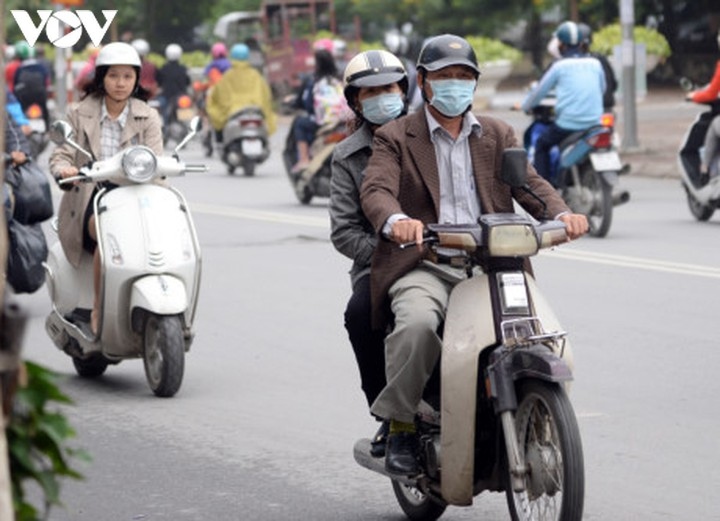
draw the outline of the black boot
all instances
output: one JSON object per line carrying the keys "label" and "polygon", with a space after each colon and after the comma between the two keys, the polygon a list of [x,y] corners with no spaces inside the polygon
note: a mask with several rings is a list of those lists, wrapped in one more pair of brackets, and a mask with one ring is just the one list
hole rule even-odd
{"label": "black boot", "polygon": [[371,456],[375,458],[380,458],[385,456],[386,450],[387,440],[389,432],[389,421],[384,420],[372,440],[370,452]]}
{"label": "black boot", "polygon": [[419,446],[418,437],[416,433],[404,432],[389,434],[388,439],[385,460],[385,469],[390,473],[408,476],[412,476],[417,475],[420,471],[418,460]]}

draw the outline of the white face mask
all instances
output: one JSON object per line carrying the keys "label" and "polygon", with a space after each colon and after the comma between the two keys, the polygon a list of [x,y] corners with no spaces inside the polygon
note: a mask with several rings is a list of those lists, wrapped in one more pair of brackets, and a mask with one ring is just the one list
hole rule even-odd
{"label": "white face mask", "polygon": [[476,80],[468,80],[449,79],[445,80],[428,80],[434,94],[429,103],[447,117],[455,117],[462,114],[471,107],[473,100],[474,92],[476,84]]}

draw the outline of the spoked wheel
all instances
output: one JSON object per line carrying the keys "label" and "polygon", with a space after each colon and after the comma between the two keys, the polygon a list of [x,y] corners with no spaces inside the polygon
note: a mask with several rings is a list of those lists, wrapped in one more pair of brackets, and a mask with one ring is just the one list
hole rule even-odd
{"label": "spoked wheel", "polygon": [[594,171],[590,164],[585,164],[579,169],[579,186],[575,183],[565,187],[563,191],[563,198],[574,212],[586,215],[589,223],[589,235],[600,238],[606,236],[610,228],[613,210],[612,187],[601,179],[600,174]]}
{"label": "spoked wheel", "polygon": [[561,386],[537,381],[520,382],[518,393],[518,408],[516,414],[516,425],[520,452],[528,470],[525,480],[525,492],[515,493],[509,485],[506,492],[509,507],[513,521],[573,521],[582,519],[584,496],[584,465],[580,435],[574,412],[568,398]]}
{"label": "spoked wheel", "polygon": [[179,316],[165,316],[149,314],[145,322],[144,333],[144,354],[143,358],[146,376],[150,387],[156,396],[163,397],[171,397],[178,391],[182,382],[184,370],[184,360],[185,346],[181,320]]}
{"label": "spoked wheel", "polygon": [[686,188],[686,193],[688,205],[691,212],[694,217],[699,221],[704,222],[709,220],[712,216],[714,212],[715,208],[713,207],[704,205],[694,197],[692,193]]}
{"label": "spoked wheel", "polygon": [[393,480],[392,485],[396,498],[401,508],[408,518],[414,521],[434,521],[440,517],[446,509],[446,505],[435,501],[418,489],[414,487]]}
{"label": "spoked wheel", "polygon": [[95,378],[101,376],[105,371],[110,362],[103,356],[98,354],[86,358],[82,358],[73,356],[72,358],[74,366],[78,375],[87,378]]}

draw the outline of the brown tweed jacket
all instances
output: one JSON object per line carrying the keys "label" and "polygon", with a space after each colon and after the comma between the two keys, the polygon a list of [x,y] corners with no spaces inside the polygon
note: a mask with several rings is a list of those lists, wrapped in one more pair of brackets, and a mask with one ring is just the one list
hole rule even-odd
{"label": "brown tweed jacket", "polygon": [[[430,138],[425,111],[420,111],[391,122],[376,131],[373,144],[373,153],[368,164],[361,190],[361,201],[364,212],[379,234],[385,222],[392,214],[403,213],[426,224],[436,223],[439,215],[440,187],[435,150]],[[469,139],[472,163],[482,213],[513,212],[513,198],[535,218],[541,218],[543,209],[540,203],[522,190],[512,189],[499,179],[503,149],[520,146],[511,126],[496,119],[480,116],[479,120],[482,130],[479,136],[471,135]],[[387,291],[393,283],[416,266],[421,259],[421,254],[416,248],[400,249],[396,243],[386,240],[380,240],[374,252],[371,270],[371,289],[373,308],[373,319],[376,326],[381,326],[385,317]],[[529,166],[528,171],[528,185],[547,205],[547,215],[551,218],[569,209],[554,189]]]}

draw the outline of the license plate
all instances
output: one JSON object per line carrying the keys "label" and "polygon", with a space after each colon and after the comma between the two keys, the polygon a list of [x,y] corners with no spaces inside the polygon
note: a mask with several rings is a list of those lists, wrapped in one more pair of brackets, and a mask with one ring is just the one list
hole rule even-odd
{"label": "license plate", "polygon": [[194,117],[195,115],[195,110],[192,108],[179,108],[177,111],[177,119],[181,121],[188,121]]}
{"label": "license plate", "polygon": [[242,151],[244,155],[249,156],[258,156],[262,155],[263,150],[262,143],[261,139],[242,139]]}
{"label": "license plate", "polygon": [[32,131],[36,132],[43,133],[46,131],[45,123],[43,119],[29,119],[29,125]]}
{"label": "license plate", "polygon": [[608,151],[606,152],[598,152],[590,154],[590,159],[594,169],[599,172],[608,171],[619,171],[623,168],[618,153],[614,151]]}

